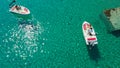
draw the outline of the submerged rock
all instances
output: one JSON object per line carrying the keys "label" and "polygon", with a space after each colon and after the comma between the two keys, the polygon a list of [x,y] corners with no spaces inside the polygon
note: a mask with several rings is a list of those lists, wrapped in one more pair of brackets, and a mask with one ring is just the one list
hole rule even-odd
{"label": "submerged rock", "polygon": [[110,31],[113,31],[120,30],[120,7],[118,8],[116,8],[105,10],[104,13],[109,22],[105,22],[108,24]]}

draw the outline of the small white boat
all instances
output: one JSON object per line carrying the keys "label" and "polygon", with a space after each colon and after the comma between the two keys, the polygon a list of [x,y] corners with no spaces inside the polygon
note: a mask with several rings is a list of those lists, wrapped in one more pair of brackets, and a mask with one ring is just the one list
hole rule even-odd
{"label": "small white boat", "polygon": [[[96,34],[93,27],[92,28],[91,24],[86,21],[84,21],[82,25],[83,34],[85,39],[86,45],[90,45],[94,46],[94,45],[98,44]],[[91,29],[91,33],[90,31]]]}
{"label": "small white boat", "polygon": [[11,8],[10,9],[9,11],[15,13],[25,15],[31,14],[30,13],[29,9],[25,8],[27,7],[22,6],[18,5],[20,6],[17,5],[15,5]]}

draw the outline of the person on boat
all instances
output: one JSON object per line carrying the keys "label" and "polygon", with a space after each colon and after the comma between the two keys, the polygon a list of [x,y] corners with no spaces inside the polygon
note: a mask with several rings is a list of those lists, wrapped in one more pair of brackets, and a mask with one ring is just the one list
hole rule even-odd
{"label": "person on boat", "polygon": [[91,36],[93,36],[92,31],[93,33],[93,29],[91,25],[89,25],[88,34]]}
{"label": "person on boat", "polygon": [[20,10],[22,8],[20,6],[16,5],[15,6],[16,10]]}

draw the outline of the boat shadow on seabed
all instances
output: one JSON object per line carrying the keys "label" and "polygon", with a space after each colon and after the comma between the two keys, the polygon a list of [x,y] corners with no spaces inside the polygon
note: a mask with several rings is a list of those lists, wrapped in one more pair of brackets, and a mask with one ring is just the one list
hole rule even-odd
{"label": "boat shadow on seabed", "polygon": [[31,14],[25,15],[18,14],[16,13],[12,13],[15,17],[25,19],[23,20],[32,19],[32,15]]}
{"label": "boat shadow on seabed", "polygon": [[97,63],[100,58],[100,53],[98,49],[97,45],[92,46],[88,45],[85,47],[87,47],[88,53],[90,57],[90,59],[96,61]]}

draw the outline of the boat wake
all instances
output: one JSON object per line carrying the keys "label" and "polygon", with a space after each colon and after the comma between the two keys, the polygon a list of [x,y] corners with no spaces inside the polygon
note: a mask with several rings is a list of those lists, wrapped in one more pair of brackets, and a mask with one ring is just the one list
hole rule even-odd
{"label": "boat wake", "polygon": [[[40,24],[41,23],[37,21],[36,25],[30,24],[31,23],[27,24],[20,24],[20,25],[15,27],[12,29],[7,33],[6,33],[5,37],[6,35],[6,39],[3,40],[4,44],[4,48],[6,49],[6,53],[5,53],[7,58],[11,61],[13,62],[13,61],[17,62],[15,61],[20,61],[20,59],[22,63],[22,60],[27,60],[28,58],[32,58],[34,55],[38,50],[38,42],[40,37],[37,37],[41,35],[44,30],[41,26]],[[25,62],[24,64],[26,64]]]}

